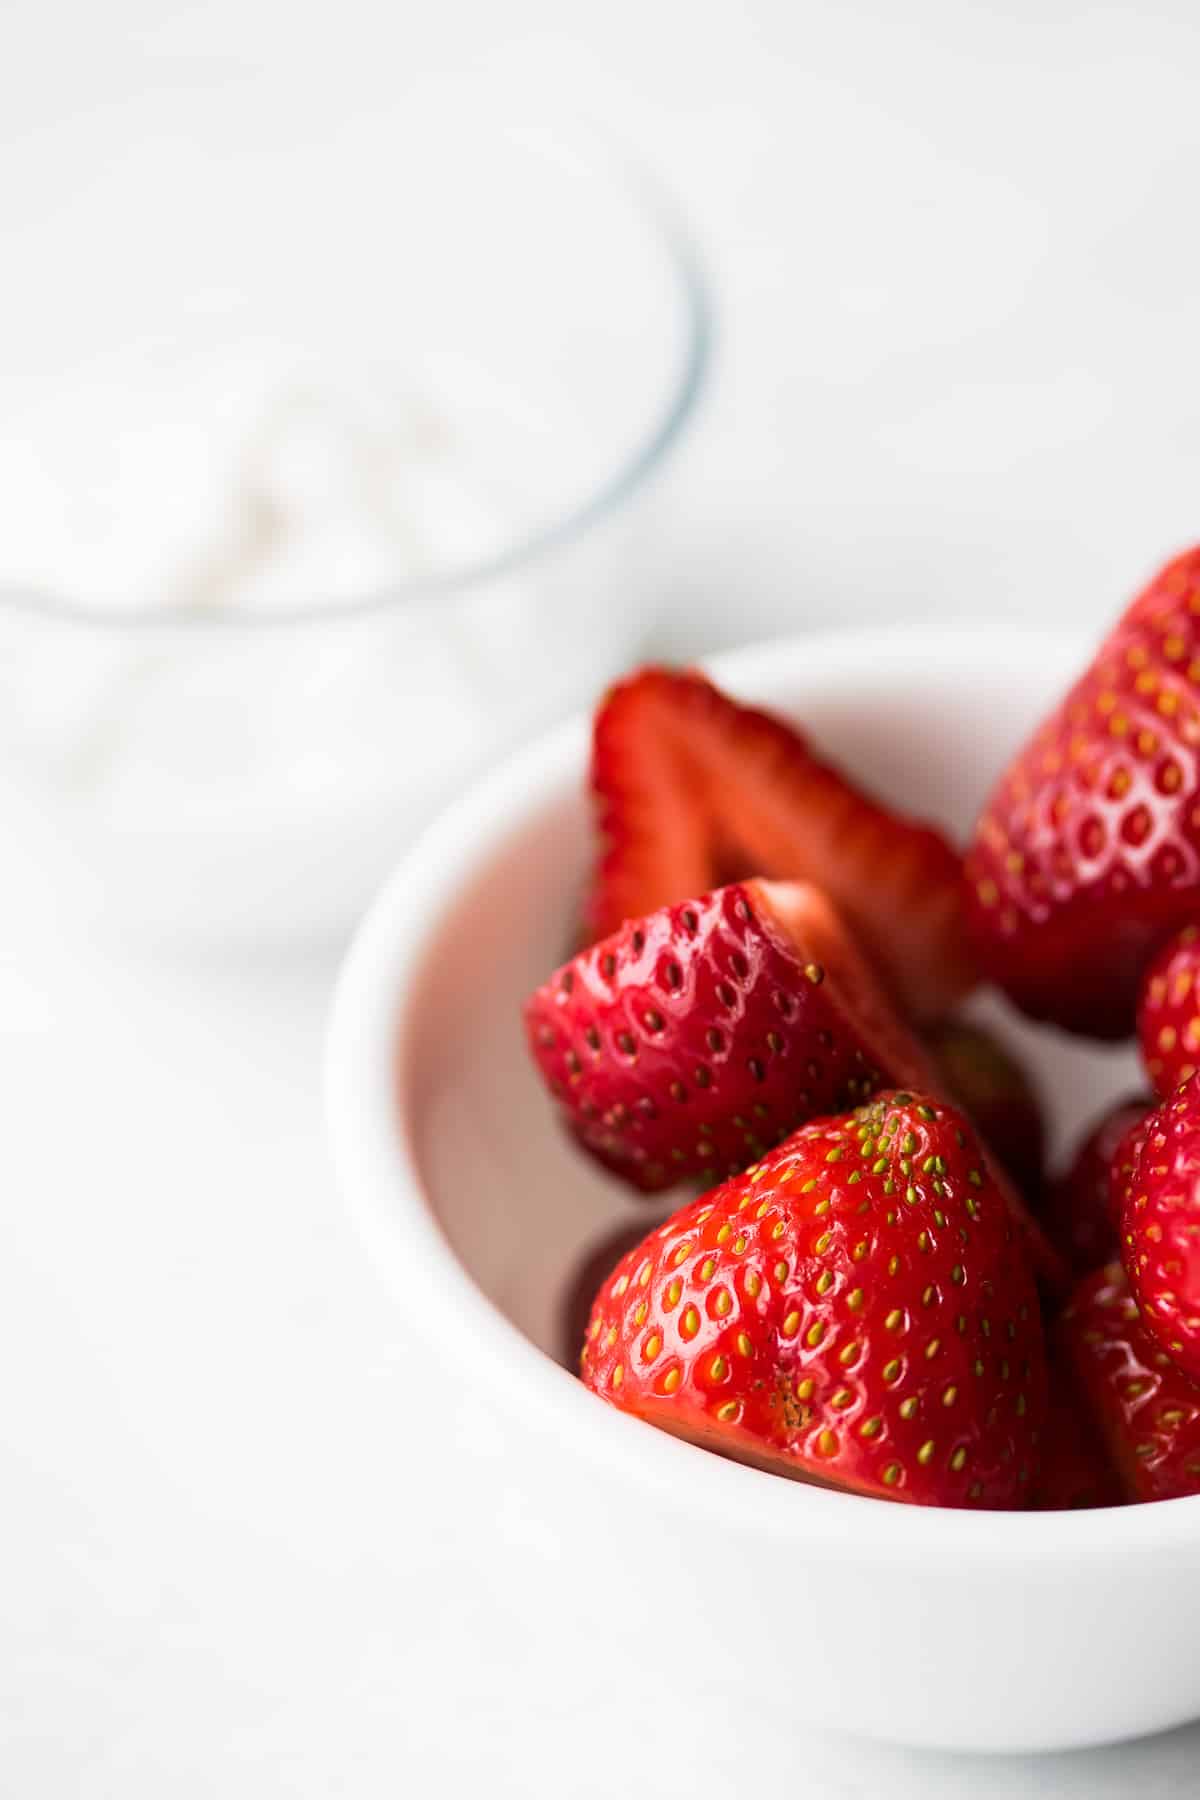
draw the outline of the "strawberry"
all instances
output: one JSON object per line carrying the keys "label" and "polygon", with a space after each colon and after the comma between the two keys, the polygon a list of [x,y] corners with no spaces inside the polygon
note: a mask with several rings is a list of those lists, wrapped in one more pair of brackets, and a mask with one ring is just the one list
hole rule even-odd
{"label": "strawberry", "polygon": [[1064,1366],[1061,1357],[1051,1356],[1049,1366],[1049,1401],[1042,1449],[1041,1468],[1032,1503],[1034,1510],[1076,1510],[1123,1504],[1122,1489],[1070,1371]]}
{"label": "strawberry", "polygon": [[1047,1187],[1040,1216],[1050,1238],[1080,1275],[1086,1274],[1118,1253],[1118,1185],[1128,1174],[1125,1141],[1132,1130],[1140,1126],[1155,1104],[1149,1096],[1125,1098],[1103,1114],[1082,1138],[1068,1167]]}
{"label": "strawberry", "polygon": [[924,1018],[946,1011],[974,980],[964,931],[960,857],[937,830],[891,813],[817,755],[798,731],[769,714],[737,704],[699,674],[646,667],[609,692],[596,714],[591,775],[603,847],[587,912],[593,936],[609,936],[626,920],[751,875],[813,882],[826,891],[904,1009]]}
{"label": "strawberry", "polygon": [[1116,1469],[1120,1484],[1128,1500],[1147,1501],[1200,1493],[1200,1390],[1182,1373],[1144,1328],[1120,1263],[1112,1263],[1088,1276],[1077,1288],[1059,1324],[1060,1342]]}
{"label": "strawberry", "polygon": [[838,1110],[896,1081],[923,1084],[930,1064],[897,1018],[822,894],[804,884],[739,883],[628,923],[613,936],[577,955],[526,1002],[527,1033],[533,1056],[570,1129],[593,1156],[645,1192],[656,1191],[691,1175],[707,1185],[742,1168],[812,1115]]}
{"label": "strawberry", "polygon": [[1011,764],[984,809],[967,857],[969,923],[983,971],[1029,1014],[1086,1034],[1112,1039],[1131,1033],[1142,969],[1161,940],[1200,910],[1200,551],[1195,548],[1168,564],[1118,621],[1091,665]]}
{"label": "strawberry", "polygon": [[1200,1381],[1200,1076],[1193,1075],[1147,1119],[1134,1146],[1135,1161],[1119,1202],[1122,1254],[1134,1298],[1140,1306],[1146,1330],[1189,1376]]}
{"label": "strawberry", "polygon": [[593,1303],[599,1289],[624,1255],[642,1241],[646,1233],[645,1220],[640,1219],[631,1223],[627,1221],[609,1232],[586,1253],[570,1278],[562,1304],[562,1361],[571,1369],[577,1368]]}
{"label": "strawberry", "polygon": [[1144,1064],[1159,1094],[1165,1097],[1200,1068],[1200,930],[1195,923],[1186,926],[1162,947],[1145,972],[1138,1001],[1137,1031]]}
{"label": "strawberry", "polygon": [[[568,1128],[591,1155],[643,1192],[655,1192],[691,1176],[708,1185],[739,1170],[810,1117],[840,1109],[897,1080],[941,1092],[929,1057],[898,1019],[823,895],[805,884],[750,881],[628,923],[613,937],[580,953],[525,1002],[526,1031],[531,1052]],[[1068,1271],[1005,1177],[993,1171],[1027,1237],[1033,1264],[1052,1291],[1064,1288]]]}
{"label": "strawberry", "polygon": [[888,1093],[844,1116],[811,1121],[756,1166],[683,1208],[623,1259],[596,1299],[582,1362],[583,1379],[604,1401],[694,1442],[776,1472],[897,1500],[957,1506],[1015,1507],[1029,1495],[1045,1401],[1043,1344],[1036,1294],[1005,1202],[966,1119],[952,1108],[906,1093]]}
{"label": "strawberry", "polygon": [[936,1061],[948,1096],[961,1106],[1022,1193],[1037,1196],[1042,1186],[1045,1140],[1045,1125],[1041,1102],[1030,1077],[1012,1052],[991,1032],[965,1020],[947,1020],[925,1033],[924,1042]]}

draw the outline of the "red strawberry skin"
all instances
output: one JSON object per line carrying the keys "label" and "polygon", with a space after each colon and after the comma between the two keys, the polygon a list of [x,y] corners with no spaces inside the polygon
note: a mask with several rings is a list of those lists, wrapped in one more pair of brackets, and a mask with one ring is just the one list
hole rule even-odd
{"label": "red strawberry skin", "polygon": [[1120,1220],[1123,1259],[1134,1297],[1140,1306],[1145,1328],[1190,1377],[1200,1381],[1200,1076],[1191,1077],[1145,1121],[1132,1172],[1123,1190]]}
{"label": "red strawberry skin", "polygon": [[644,1192],[654,1192],[690,1176],[711,1183],[746,1166],[808,1117],[842,1109],[890,1082],[922,1082],[930,1065],[889,1006],[822,896],[800,884],[739,883],[635,921],[572,960],[526,1002],[526,1029],[531,1052],[570,1129],[587,1151]]}
{"label": "red strawberry skin", "polygon": [[755,1167],[682,1209],[624,1258],[596,1298],[582,1362],[583,1381],[609,1404],[722,1453],[788,1475],[916,1504],[1008,1508],[1025,1504],[1034,1476],[1045,1403],[1044,1353],[1036,1294],[1005,1202],[961,1113],[906,1093],[883,1095],[846,1116],[812,1121]]}
{"label": "red strawberry skin", "polygon": [[1069,1166],[1048,1186],[1040,1218],[1050,1238],[1079,1276],[1090,1272],[1117,1254],[1119,1237],[1119,1200],[1121,1188],[1130,1171],[1132,1157],[1125,1147],[1125,1140],[1147,1117],[1155,1104],[1150,1096],[1136,1096],[1117,1103],[1092,1126],[1079,1145]]}
{"label": "red strawberry skin", "polygon": [[1200,1069],[1200,926],[1189,924],[1165,944],[1147,968],[1142,984],[1137,1011],[1137,1031],[1144,1065],[1159,1094],[1164,1097]]}
{"label": "red strawberry skin", "polygon": [[605,1279],[612,1274],[622,1257],[641,1242],[647,1233],[644,1218],[631,1223],[627,1221],[609,1232],[587,1252],[569,1278],[561,1309],[562,1328],[561,1341],[562,1361],[571,1369],[577,1368],[594,1300]]}
{"label": "red strawberry skin", "polygon": [[1127,1500],[1148,1501],[1200,1494],[1200,1392],[1145,1330],[1120,1263],[1114,1262],[1092,1273],[1077,1288],[1058,1325],[1059,1340],[1114,1465]]}
{"label": "red strawberry skin", "polygon": [[1143,967],[1164,938],[1200,909],[1200,551],[1194,548],[1167,565],[1123,615],[1090,667],[1011,764],[983,810],[967,858],[969,924],[982,970],[1028,1013],[1084,1034],[1113,1039],[1131,1033]]}
{"label": "red strawberry skin", "polygon": [[948,1010],[975,980],[964,924],[961,858],[939,831],[891,813],[816,755],[801,733],[770,714],[737,704],[698,673],[650,667],[639,671],[608,693],[595,718],[591,779],[603,846],[588,910],[587,925],[595,938],[610,935],[626,920],[748,876],[812,882],[826,891],[903,1009],[915,1017],[934,1017]]}
{"label": "red strawberry skin", "polygon": [[1032,1504],[1034,1510],[1077,1510],[1124,1504],[1124,1493],[1073,1376],[1061,1357],[1049,1354],[1049,1398],[1039,1477]]}
{"label": "red strawberry skin", "polygon": [[924,1040],[935,1060],[948,1095],[960,1105],[1023,1195],[1036,1197],[1041,1191],[1044,1170],[1045,1124],[1041,1102],[1031,1079],[1014,1054],[991,1032],[966,1020],[946,1020],[926,1033]]}

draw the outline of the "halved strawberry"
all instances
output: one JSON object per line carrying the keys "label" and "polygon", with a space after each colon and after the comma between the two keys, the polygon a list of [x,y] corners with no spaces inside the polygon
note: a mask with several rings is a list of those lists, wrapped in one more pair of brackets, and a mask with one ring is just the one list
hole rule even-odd
{"label": "halved strawberry", "polygon": [[1200,1068],[1200,928],[1193,922],[1167,941],[1144,972],[1137,1009],[1137,1029],[1143,1062],[1159,1094],[1165,1097]]}
{"label": "halved strawberry", "polygon": [[603,848],[587,913],[594,937],[611,935],[625,921],[749,875],[809,881],[823,887],[881,972],[895,997],[915,1017],[931,1017],[947,1010],[972,984],[973,972],[965,938],[960,858],[939,831],[893,814],[815,754],[800,732],[765,712],[739,705],[698,674],[651,667],[641,670],[608,693],[595,719],[592,778]]}
{"label": "halved strawberry", "polygon": [[1150,1501],[1200,1493],[1200,1389],[1189,1380],[1146,1331],[1120,1263],[1112,1263],[1088,1276],[1077,1288],[1059,1324],[1059,1341],[1080,1385],[1095,1424],[1106,1445],[1126,1498],[1135,1501]]}
{"label": "halved strawberry", "polygon": [[1030,1076],[1012,1051],[991,1031],[966,1020],[950,1019],[925,1032],[924,1041],[935,1060],[948,1096],[960,1105],[1023,1195],[1036,1198],[1041,1190],[1044,1170],[1045,1124],[1041,1101]]}
{"label": "halved strawberry", "polygon": [[967,857],[970,926],[983,971],[1029,1014],[1083,1033],[1114,1039],[1132,1032],[1138,989],[1145,964],[1163,938],[1200,910],[1200,551],[1196,548],[1170,562],[1130,607],[1102,645],[1093,663],[1012,762],[984,809]]}
{"label": "halved strawberry", "polygon": [[1122,1191],[1120,1216],[1122,1258],[1147,1331],[1189,1376],[1200,1381],[1200,1074],[1189,1078],[1146,1120],[1137,1144],[1133,1169]]}
{"label": "halved strawberry", "polygon": [[526,1002],[526,1025],[531,1051],[572,1132],[590,1153],[645,1192],[661,1189],[691,1175],[711,1183],[746,1166],[806,1119],[863,1100],[880,1085],[927,1084],[931,1064],[891,1008],[824,895],[806,885],[755,881],[733,885],[627,923],[618,933],[576,956]]}
{"label": "halved strawberry", "polygon": [[[587,1151],[643,1192],[655,1192],[693,1175],[707,1185],[740,1170],[808,1118],[842,1108],[896,1082],[941,1093],[941,1079],[931,1060],[898,1017],[822,893],[804,883],[742,882],[627,924],[611,938],[580,953],[525,1002],[529,1048],[567,1126]],[[1002,1171],[994,1174],[1024,1232],[1035,1268],[1050,1290],[1064,1290],[1066,1267]]]}
{"label": "halved strawberry", "polygon": [[1117,1254],[1120,1187],[1128,1176],[1126,1144],[1130,1131],[1142,1124],[1154,1107],[1149,1095],[1131,1097],[1115,1104],[1094,1123],[1079,1144],[1069,1165],[1048,1185],[1040,1214],[1048,1235],[1079,1275],[1087,1274]]}
{"label": "halved strawberry", "polygon": [[1059,1356],[1051,1355],[1049,1362],[1049,1402],[1042,1446],[1041,1469],[1031,1505],[1036,1510],[1074,1510],[1119,1505],[1124,1501],[1123,1491],[1072,1373]]}
{"label": "halved strawberry", "polygon": [[905,1093],[888,1093],[845,1116],[811,1121],[760,1164],[684,1208],[623,1259],[596,1299],[582,1363],[583,1380],[607,1402],[702,1445],[779,1473],[911,1503],[1010,1508],[1025,1503],[1034,1477],[1045,1399],[1043,1344],[1036,1294],[1002,1194],[990,1176],[968,1122],[952,1108]]}

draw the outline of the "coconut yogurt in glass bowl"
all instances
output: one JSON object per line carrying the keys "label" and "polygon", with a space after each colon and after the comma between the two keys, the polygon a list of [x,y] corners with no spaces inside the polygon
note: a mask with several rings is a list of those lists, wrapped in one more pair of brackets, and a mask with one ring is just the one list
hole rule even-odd
{"label": "coconut yogurt in glass bowl", "polygon": [[582,134],[515,126],[490,104],[427,104],[269,133],[255,100],[224,109],[216,143],[199,94],[144,98],[110,142],[102,108],[50,135],[34,202],[0,186],[0,212],[21,255],[6,305],[15,327],[0,370],[0,782],[12,868],[46,879],[72,907],[161,932],[258,938],[332,932],[349,922],[401,845],[463,780],[512,743],[576,703],[639,652],[653,614],[632,550],[650,481],[692,411],[707,360],[708,305],[690,248],[646,182]]}

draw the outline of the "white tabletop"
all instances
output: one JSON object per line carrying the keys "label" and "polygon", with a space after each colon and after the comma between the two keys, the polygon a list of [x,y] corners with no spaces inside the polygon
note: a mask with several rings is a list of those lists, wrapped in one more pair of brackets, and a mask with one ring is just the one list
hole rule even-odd
{"label": "white tabletop", "polygon": [[[7,1221],[0,1264],[0,1593],[0,1788],[23,1799],[441,1795],[468,1791],[549,1800],[624,1792],[634,1756],[647,1794],[791,1791],[850,1796],[1176,1796],[1195,1793],[1200,1728],[1102,1753],[975,1762],[798,1736],[786,1718],[734,1768],[712,1769],[698,1731],[634,1695],[605,1745],[579,1741],[576,1659],[564,1652],[555,1682],[530,1691],[529,1670],[546,1667],[524,1625],[489,1608],[486,1559],[519,1542],[521,1521],[486,1504],[490,1424],[442,1411],[414,1387],[411,1346],[337,1205],[324,1157],[317,1070],[333,957],[186,960],[79,938],[0,867],[0,1175]],[[329,106],[463,64],[579,96],[658,161],[694,216],[719,279],[725,336],[717,390],[677,478],[643,579],[671,603],[663,642],[688,649],[803,623],[938,613],[1103,618],[1162,551],[1197,534],[1200,414],[1193,342],[1200,246],[1194,227],[1196,24],[1186,0],[1146,21],[1110,9],[859,5],[646,6],[445,0],[433,9],[345,3],[334,9],[127,0],[70,14],[13,0],[0,23],[0,111],[7,166],[36,188],[37,131],[57,110],[113,104],[148,81],[299,82]]]}
{"label": "white tabletop", "polygon": [[667,1728],[659,1690],[630,1690],[602,1745],[581,1736],[578,1656],[547,1657],[531,1623],[498,1610],[487,1591],[489,1559],[522,1550],[522,1520],[494,1486],[501,1429],[414,1384],[419,1358],[335,1201],[324,1159],[317,1070],[331,966],[327,960],[232,967],[71,943],[7,907],[0,984],[4,1083],[5,1254],[0,1261],[0,1360],[3,1364],[0,1571],[0,1786],[25,1800],[191,1800],[196,1797],[455,1795],[484,1790],[518,1800],[607,1800],[634,1759],[650,1792],[754,1796],[802,1758],[806,1792],[851,1796],[1122,1799],[1194,1795],[1200,1727],[1118,1750],[1050,1758],[969,1759],[904,1752],[818,1737],[785,1718],[748,1748],[744,1767],[713,1767],[702,1724],[721,1693],[682,1682]]}

